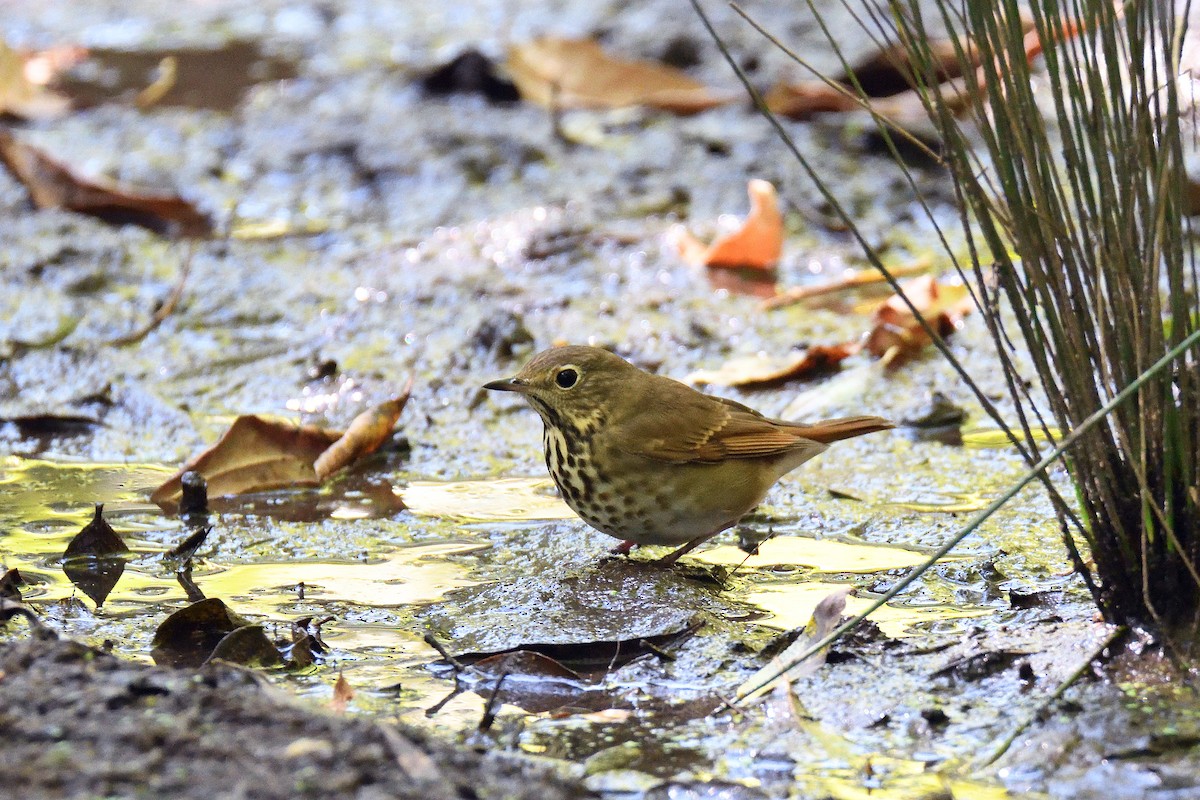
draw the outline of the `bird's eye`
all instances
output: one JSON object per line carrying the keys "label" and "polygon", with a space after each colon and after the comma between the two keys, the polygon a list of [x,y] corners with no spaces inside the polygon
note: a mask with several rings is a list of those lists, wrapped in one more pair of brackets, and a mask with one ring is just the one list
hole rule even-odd
{"label": "bird's eye", "polygon": [[566,389],[570,389],[577,383],[579,376],[578,371],[573,368],[567,367],[560,370],[555,376],[555,382],[561,388]]}

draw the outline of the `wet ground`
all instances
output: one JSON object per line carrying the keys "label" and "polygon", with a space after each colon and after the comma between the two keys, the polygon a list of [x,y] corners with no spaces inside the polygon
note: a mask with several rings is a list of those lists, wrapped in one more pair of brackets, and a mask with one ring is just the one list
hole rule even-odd
{"label": "wet ground", "polygon": [[[31,211],[24,188],[0,173],[0,566],[20,569],[23,598],[58,632],[149,663],[156,627],[190,596],[165,553],[187,536],[181,522],[147,501],[150,491],[242,414],[269,414],[338,427],[414,378],[414,392],[390,444],[323,487],[214,501],[213,530],[194,558],[192,583],[279,639],[303,617],[323,619],[324,656],[307,668],[264,670],[268,680],[318,710],[328,704],[339,673],[357,690],[347,710],[505,753],[547,758],[605,797],[701,797],[699,783],[730,797],[859,797],[881,788],[891,797],[1115,796],[1188,796],[1195,696],[1137,661],[1097,682],[1076,679],[1108,637],[1063,555],[1049,504],[1037,489],[1023,492],[944,562],[876,614],[869,631],[837,646],[826,667],[795,685],[798,706],[777,697],[735,714],[719,706],[760,665],[781,632],[803,626],[821,596],[850,587],[849,612],[861,610],[1023,471],[947,366],[931,353],[889,373],[863,354],[833,375],[759,392],[721,391],[770,414],[813,418],[870,412],[899,420],[920,416],[937,390],[968,412],[960,443],[944,443],[910,427],[841,443],[779,483],[747,524],[775,535],[748,561],[731,531],[671,569],[603,558],[613,542],[572,518],[545,480],[538,419],[515,398],[485,396],[481,384],[513,373],[531,353],[559,342],[603,344],[652,371],[679,378],[739,356],[857,338],[870,323],[854,306],[883,294],[869,292],[766,312],[756,299],[716,289],[666,243],[674,222],[708,236],[745,209],[745,181],[765,177],[780,186],[789,226],[779,283],[789,286],[835,278],[863,260],[766,124],[742,103],[684,118],[652,112],[567,112],[557,123],[536,106],[424,94],[418,79],[468,46],[500,58],[505,45],[541,33],[600,36],[608,48],[647,59],[687,51],[696,77],[731,91],[737,85],[685,4],[493,4],[265,3],[253,10],[217,2],[162,9],[156,4],[5,5],[10,45],[107,48],[79,78],[97,104],[59,120],[22,126],[17,134],[79,170],[185,194],[227,234],[196,244],[181,306],[138,343],[105,344],[142,325],[175,284],[189,245],[63,211]],[[875,152],[859,120],[790,124],[799,145],[830,173],[890,263],[908,264],[936,253],[936,236],[889,159]],[[190,76],[210,69],[183,51],[225,47],[253,78],[236,93],[219,77],[220,97],[188,95],[139,111],[122,88],[170,51]],[[498,677],[478,668],[456,684],[424,637],[430,633],[454,655],[550,645],[578,675],[504,681],[486,733],[477,733]],[[92,516],[95,502],[132,551],[100,606],[63,569],[66,545]],[[763,86],[793,69],[725,8],[713,8],[721,30]],[[1003,388],[980,321],[969,318],[951,344],[1002,408]],[[793,41],[816,43],[812,19],[767,5],[749,10]],[[945,177],[932,168],[918,174],[942,220],[953,220]],[[10,642],[29,636],[19,619],[3,629]],[[813,45],[814,61],[832,69],[832,55]]]}

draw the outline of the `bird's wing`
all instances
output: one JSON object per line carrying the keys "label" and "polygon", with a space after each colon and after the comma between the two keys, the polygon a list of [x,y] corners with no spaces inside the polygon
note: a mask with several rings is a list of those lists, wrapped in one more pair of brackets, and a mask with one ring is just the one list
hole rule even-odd
{"label": "bird's wing", "polygon": [[711,463],[730,458],[756,458],[780,456],[796,450],[812,448],[816,443],[799,435],[795,429],[767,418],[740,403],[704,395],[681,384],[670,381],[674,386],[659,384],[654,392],[649,392],[636,403],[636,411],[615,424],[607,426],[606,436],[610,445],[623,452],[672,463]]}

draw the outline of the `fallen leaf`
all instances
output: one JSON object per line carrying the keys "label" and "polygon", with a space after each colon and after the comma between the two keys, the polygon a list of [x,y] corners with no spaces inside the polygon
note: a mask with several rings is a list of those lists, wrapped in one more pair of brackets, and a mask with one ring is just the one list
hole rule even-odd
{"label": "fallen leaf", "polygon": [[249,667],[269,667],[281,664],[282,658],[278,650],[267,636],[262,625],[244,625],[233,630],[222,637],[204,661],[209,662],[217,659]]}
{"label": "fallen leaf", "polygon": [[6,571],[0,578],[0,598],[20,603],[23,599],[19,587],[27,583],[22,577],[16,567]]}
{"label": "fallen leaf", "polygon": [[[779,685],[785,685],[813,673],[825,663],[826,649],[793,666],[789,665],[810,650],[812,646],[827,636],[838,623],[845,608],[848,590],[838,590],[829,594],[819,602],[810,619],[793,643],[773,658],[739,687],[735,696],[742,701],[763,696]],[[758,684],[769,676],[779,674],[776,678],[759,688]]]}
{"label": "fallen leaf", "polygon": [[64,554],[63,572],[74,585],[100,607],[123,574],[129,550],[121,538],[103,518],[103,504],[96,504],[93,518],[69,543]]}
{"label": "fallen leaf", "polygon": [[330,705],[335,712],[344,713],[350,701],[354,698],[356,693],[354,689],[344,677],[343,673],[339,671],[338,677],[333,689]]}
{"label": "fallen leaf", "polygon": [[207,659],[226,636],[236,630],[250,625],[249,621],[234,612],[219,598],[208,598],[191,604],[172,613],[157,628],[152,643],[151,656],[157,665],[179,667],[198,667]]}
{"label": "fallen leaf", "polygon": [[103,178],[91,179],[80,176],[66,166],[36,148],[18,141],[7,128],[0,127],[0,158],[14,176],[26,187],[35,206],[42,209],[62,208],[93,216],[113,224],[134,224],[160,233],[203,238],[213,232],[210,220],[190,203],[177,195],[140,192]]}
{"label": "fallen leaf", "polygon": [[[682,627],[649,636],[613,641],[596,641],[553,643],[529,643],[494,652],[473,652],[456,655],[455,661],[464,665],[497,664],[499,657],[519,652],[544,656],[577,677],[579,672],[607,671],[621,666],[634,659],[650,653],[659,654],[665,648],[680,643],[701,627],[703,621],[694,621]],[[432,663],[434,668],[445,669],[451,666],[445,659]]]}
{"label": "fallen leaf", "polygon": [[731,102],[732,96],[718,94],[680,70],[650,61],[617,59],[606,54],[598,43],[591,40],[544,37],[522,44],[509,47],[506,66],[523,98],[548,108],[559,109],[588,108],[620,108],[630,106],[646,106],[681,114],[691,114]]}
{"label": "fallen leaf", "polygon": [[161,506],[176,505],[182,495],[181,478],[186,471],[194,471],[205,477],[210,497],[297,486],[314,486],[319,484],[313,465],[319,456],[341,436],[341,432],[312,426],[299,426],[289,422],[252,415],[245,415],[237,418],[217,443],[191,460],[174,475],[155,490],[150,499]]}
{"label": "fallen leaf", "polygon": [[[886,366],[892,367],[920,352],[931,340],[900,295],[895,294],[874,310],[872,327],[863,345],[872,355],[884,360]],[[904,282],[901,286],[905,295],[937,333],[944,338],[958,328],[962,319],[974,307],[968,288],[963,284],[941,285],[930,275]]]}
{"label": "fallen leaf", "polygon": [[673,230],[672,237],[679,253],[684,260],[694,265],[718,268],[748,268],[771,270],[778,262],[782,251],[783,237],[783,224],[775,188],[769,181],[752,179],[747,187],[751,208],[742,226],[737,230],[718,238],[706,247],[680,226]]}
{"label": "fallen leaf", "polygon": [[18,52],[0,40],[0,112],[26,120],[45,120],[60,117],[70,110],[70,100],[47,89],[45,85],[55,72],[72,63],[66,57],[69,52],[75,60],[81,59],[83,51],[79,48],[60,48],[31,56]]}
{"label": "fallen leaf", "polygon": [[377,450],[391,435],[394,427],[411,394],[412,382],[411,377],[399,396],[379,404],[359,414],[340,438],[318,456],[313,465],[317,480],[321,481],[358,459]]}
{"label": "fallen leaf", "polygon": [[692,373],[684,379],[685,383],[748,388],[767,388],[777,386],[790,381],[803,379],[835,369],[845,358],[859,351],[860,345],[852,342],[833,345],[814,345],[781,358],[758,355],[732,359],[716,370],[702,370]]}

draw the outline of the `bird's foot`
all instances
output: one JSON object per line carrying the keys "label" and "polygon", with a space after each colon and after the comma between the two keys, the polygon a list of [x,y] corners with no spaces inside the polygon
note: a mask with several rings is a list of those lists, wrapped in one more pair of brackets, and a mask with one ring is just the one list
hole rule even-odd
{"label": "bird's foot", "polygon": [[629,556],[632,548],[638,546],[638,543],[632,540],[623,540],[620,544],[611,549],[609,553],[613,555],[620,555]]}

